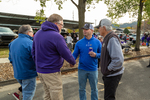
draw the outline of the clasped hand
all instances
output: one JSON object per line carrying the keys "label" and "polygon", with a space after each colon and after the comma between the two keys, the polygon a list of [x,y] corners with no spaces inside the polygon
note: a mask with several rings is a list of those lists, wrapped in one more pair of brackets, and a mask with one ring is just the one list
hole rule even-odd
{"label": "clasped hand", "polygon": [[74,67],[74,65],[70,64],[70,67]]}

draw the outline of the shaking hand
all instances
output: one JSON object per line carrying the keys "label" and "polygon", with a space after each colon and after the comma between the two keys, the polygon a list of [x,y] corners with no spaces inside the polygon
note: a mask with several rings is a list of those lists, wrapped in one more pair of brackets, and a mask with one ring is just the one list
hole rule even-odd
{"label": "shaking hand", "polygon": [[70,64],[70,67],[74,67],[74,65]]}

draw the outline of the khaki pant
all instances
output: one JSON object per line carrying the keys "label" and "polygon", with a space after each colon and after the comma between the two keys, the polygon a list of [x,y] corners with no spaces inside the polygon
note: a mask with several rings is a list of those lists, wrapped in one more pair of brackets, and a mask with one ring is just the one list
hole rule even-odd
{"label": "khaki pant", "polygon": [[43,84],[45,94],[44,99],[45,100],[63,100],[63,89],[62,84],[61,73],[59,72],[55,72],[57,73],[50,73],[46,74],[38,73],[38,75],[42,84]]}

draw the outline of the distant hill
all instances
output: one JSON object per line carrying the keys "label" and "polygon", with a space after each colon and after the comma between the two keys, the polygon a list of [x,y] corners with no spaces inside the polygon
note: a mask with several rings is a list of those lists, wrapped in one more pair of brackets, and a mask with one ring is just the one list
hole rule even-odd
{"label": "distant hill", "polygon": [[115,24],[112,25],[113,28],[122,28],[131,27],[132,26],[133,27],[137,25],[137,24],[136,20],[135,22],[129,23],[119,24],[120,26],[119,27],[115,26]]}

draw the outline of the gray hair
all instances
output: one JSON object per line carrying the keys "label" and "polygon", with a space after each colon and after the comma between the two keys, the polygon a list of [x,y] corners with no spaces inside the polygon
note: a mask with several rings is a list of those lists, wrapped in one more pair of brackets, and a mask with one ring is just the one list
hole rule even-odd
{"label": "gray hair", "polygon": [[18,33],[27,34],[28,31],[32,31],[32,29],[30,25],[28,24],[26,25],[24,25],[20,26]]}
{"label": "gray hair", "polygon": [[112,30],[112,26],[104,25],[101,27],[105,26],[106,30],[107,31],[111,31]]}
{"label": "gray hair", "polygon": [[53,14],[46,20],[53,23],[57,22],[61,23],[59,22],[64,20],[63,19],[60,15],[56,14]]}

